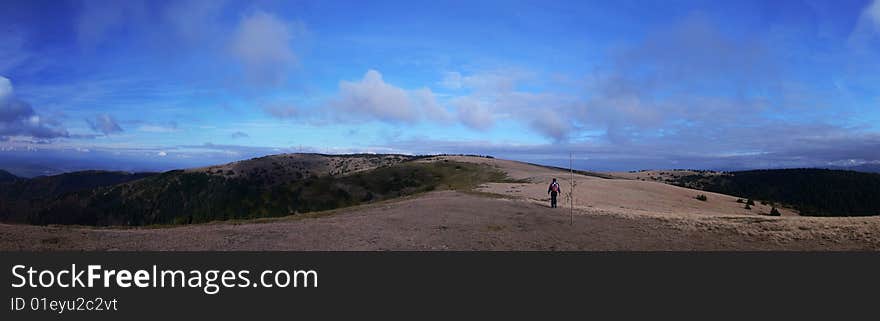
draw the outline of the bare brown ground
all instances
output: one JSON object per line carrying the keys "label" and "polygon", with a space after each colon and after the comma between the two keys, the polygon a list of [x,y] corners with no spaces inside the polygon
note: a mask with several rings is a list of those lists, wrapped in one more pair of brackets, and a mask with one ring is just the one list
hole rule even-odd
{"label": "bare brown ground", "polygon": [[[762,215],[770,210],[757,204],[751,211],[741,208],[735,197],[692,190],[659,183],[620,179],[611,180],[575,175],[574,214],[571,226],[568,207],[548,208],[546,190],[550,178],[559,177],[565,193],[570,189],[569,173],[512,161],[463,157],[446,157],[455,160],[491,164],[526,183],[485,184],[475,193],[446,191],[430,193],[393,201],[327,212],[273,219],[216,223],[164,228],[103,228],[52,226],[0,225],[0,249],[5,250],[411,250],[874,250],[880,249],[880,218],[827,218],[801,217],[786,209],[781,218]],[[704,203],[693,198],[698,194],[706,194],[709,199]]]}

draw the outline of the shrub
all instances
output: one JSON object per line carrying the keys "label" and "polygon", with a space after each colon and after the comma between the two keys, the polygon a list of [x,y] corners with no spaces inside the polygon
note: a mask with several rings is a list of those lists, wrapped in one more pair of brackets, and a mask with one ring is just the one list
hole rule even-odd
{"label": "shrub", "polygon": [[696,199],[702,201],[707,201],[707,196],[703,194],[699,194],[701,195],[696,196]]}
{"label": "shrub", "polygon": [[744,203],[744,200],[740,198],[739,200],[738,198],[736,202],[739,203]]}
{"label": "shrub", "polygon": [[759,202],[763,205],[768,205],[768,202],[765,200],[763,200]]}
{"label": "shrub", "polygon": [[746,204],[750,206],[755,205],[755,202],[750,198],[749,198],[746,203]]}
{"label": "shrub", "polygon": [[769,215],[772,216],[781,216],[781,213],[774,207],[773,207],[770,212]]}
{"label": "shrub", "polygon": [[748,204],[746,204],[744,208],[748,210],[751,210],[751,206]]}

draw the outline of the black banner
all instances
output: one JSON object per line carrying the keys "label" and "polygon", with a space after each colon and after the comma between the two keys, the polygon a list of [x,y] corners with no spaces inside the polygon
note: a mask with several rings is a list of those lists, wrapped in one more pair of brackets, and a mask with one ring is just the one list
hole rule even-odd
{"label": "black banner", "polygon": [[[4,306],[2,320],[60,319],[79,320],[100,320],[186,318],[226,320],[273,316],[333,318],[393,316],[414,319],[431,316],[466,318],[476,312],[498,317],[505,315],[545,317],[611,311],[619,316],[687,312],[711,307],[743,311],[754,308],[806,307],[846,304],[848,312],[872,306],[880,281],[880,255],[873,253],[680,253],[406,252],[276,252],[242,253],[216,252],[32,253],[4,252],[2,277]],[[155,277],[168,270],[165,287]],[[191,286],[170,282],[174,277],[192,282]],[[88,286],[89,266],[98,277]],[[229,286],[221,284],[225,273]]]}

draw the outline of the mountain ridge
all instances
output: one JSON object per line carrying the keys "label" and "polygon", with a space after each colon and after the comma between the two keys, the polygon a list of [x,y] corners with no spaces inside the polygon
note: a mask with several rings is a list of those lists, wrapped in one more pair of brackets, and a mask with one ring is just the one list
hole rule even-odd
{"label": "mountain ridge", "polygon": [[[122,225],[183,224],[232,219],[273,217],[345,207],[438,189],[453,189],[459,185],[469,188],[480,181],[503,180],[503,175],[488,167],[471,164],[438,162],[434,163],[412,162],[424,157],[384,154],[328,155],[318,154],[277,154],[214,166],[167,171],[121,182],[59,192],[57,188],[32,193],[28,201],[18,202],[17,212],[12,214],[8,208],[0,216],[7,221],[37,224]],[[70,174],[34,179],[51,181],[70,176],[98,174],[103,172],[79,172]]]}

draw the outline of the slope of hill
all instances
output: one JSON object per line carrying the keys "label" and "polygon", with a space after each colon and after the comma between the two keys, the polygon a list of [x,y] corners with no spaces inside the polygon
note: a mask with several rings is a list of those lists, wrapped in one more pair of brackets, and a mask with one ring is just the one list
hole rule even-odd
{"label": "slope of hill", "polygon": [[616,177],[644,181],[650,181],[673,184],[690,188],[696,188],[691,186],[686,186],[679,183],[680,178],[685,177],[698,178],[696,177],[709,178],[724,174],[724,172],[705,170],[675,169],[670,170],[645,170],[625,172],[616,172],[609,174]]}
{"label": "slope of hill", "polygon": [[872,163],[866,163],[866,164],[844,167],[832,167],[828,169],[848,170],[861,172],[872,173],[880,173],[880,164]]}
{"label": "slope of hill", "polygon": [[[771,212],[771,206],[767,205],[757,204],[750,209],[745,209],[743,204],[737,203],[737,197],[665,184],[659,182],[608,178],[615,175],[602,175],[606,177],[587,176],[575,173],[573,182],[568,171],[504,160],[471,159],[457,159],[457,160],[481,163],[504,169],[512,178],[524,180],[531,183],[486,183],[477,190],[517,198],[544,205],[549,204],[548,185],[552,178],[559,179],[562,190],[559,203],[582,210],[598,211],[623,215],[640,215],[666,217],[705,217],[716,216],[765,217]],[[785,207],[779,207],[782,216],[798,216],[797,212]],[[695,197],[702,194],[707,196],[707,201],[700,201]],[[570,195],[573,186],[574,194]]]}
{"label": "slope of hill", "polygon": [[31,203],[32,209],[24,221],[33,224],[133,225],[197,223],[219,220],[281,216],[350,206],[438,189],[468,188],[487,181],[504,181],[504,174],[485,166],[451,162],[422,163],[418,162],[406,162],[410,157],[398,155],[358,155],[336,156],[304,154],[300,155],[276,155],[223,165],[191,170],[175,170],[128,183],[68,193],[52,198],[41,204]]}
{"label": "slope of hill", "polygon": [[699,174],[677,176],[666,182],[681,186],[760,200],[764,200],[788,205],[799,210],[802,215],[817,216],[863,216],[880,215],[880,174],[866,173],[852,171],[819,169],[780,169],[778,170],[756,170],[725,173]]}
{"label": "slope of hill", "polygon": [[81,171],[49,176],[40,176],[29,179],[21,178],[11,181],[0,183],[0,220],[18,222],[23,221],[45,203],[59,196],[84,190],[89,190],[105,186],[110,186],[136,180],[154,175],[156,173],[137,173],[102,171]]}
{"label": "slope of hill", "polygon": [[564,168],[556,166],[542,165],[536,165],[559,171],[560,173],[569,172],[580,175],[587,176],[609,179],[618,178],[613,175],[604,173],[590,171],[573,169]]}
{"label": "slope of hill", "polygon": [[259,179],[272,183],[303,179],[312,177],[344,175],[361,171],[390,166],[415,159],[413,156],[390,154],[364,154],[330,155],[305,153],[271,155],[220,165],[185,170],[185,172],[205,173],[230,178]]}
{"label": "slope of hill", "polygon": [[28,179],[22,179],[12,184],[5,185],[3,188],[6,192],[15,193],[24,197],[41,198],[48,196],[55,196],[63,194],[97,187],[114,185],[131,181],[155,175],[157,173],[136,173],[94,170],[81,171],[49,176],[40,176]]}
{"label": "slope of hill", "polygon": [[0,183],[3,183],[13,181],[19,179],[18,177],[7,171],[0,169]]}

